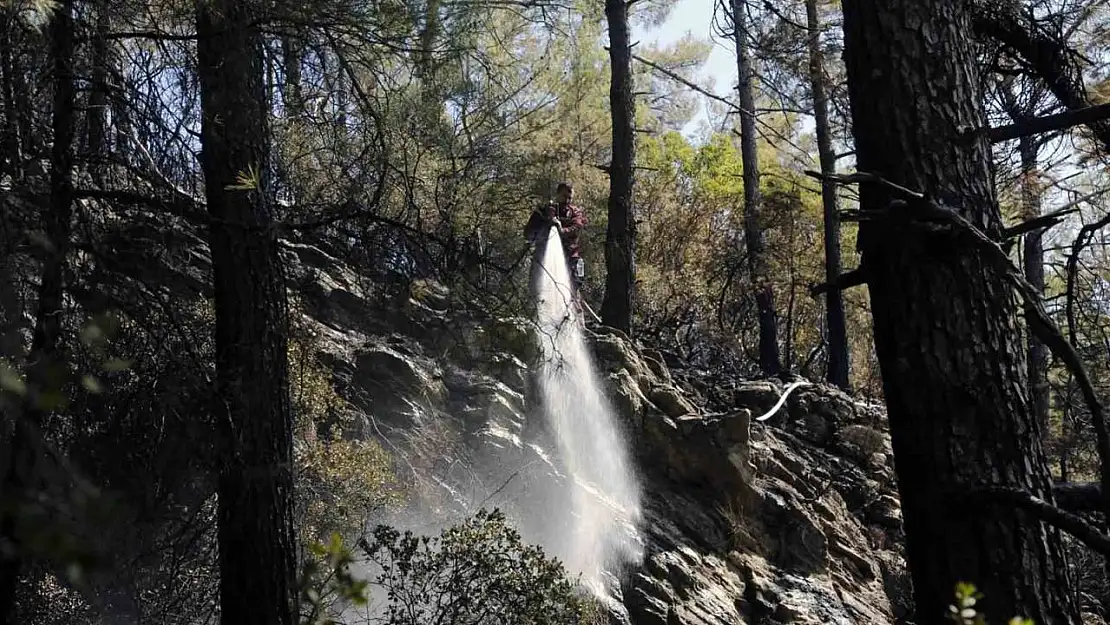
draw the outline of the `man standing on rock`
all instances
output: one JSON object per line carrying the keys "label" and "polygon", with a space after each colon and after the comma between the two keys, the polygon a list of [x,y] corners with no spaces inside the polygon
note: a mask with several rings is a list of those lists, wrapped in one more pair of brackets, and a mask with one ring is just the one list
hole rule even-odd
{"label": "man standing on rock", "polygon": [[579,288],[584,277],[584,264],[581,254],[579,240],[580,234],[587,223],[587,219],[583,210],[572,203],[574,192],[573,188],[568,182],[562,182],[556,187],[556,200],[534,210],[524,230],[524,237],[535,246],[532,267],[532,283],[534,287],[538,271],[542,271],[542,263],[546,239],[550,227],[556,227],[560,235],[575,297],[577,300]]}

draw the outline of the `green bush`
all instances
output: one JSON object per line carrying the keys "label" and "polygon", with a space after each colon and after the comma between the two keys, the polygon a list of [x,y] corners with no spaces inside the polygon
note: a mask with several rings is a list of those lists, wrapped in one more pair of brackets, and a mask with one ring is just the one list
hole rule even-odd
{"label": "green bush", "polygon": [[605,610],[570,579],[561,563],[546,556],[540,547],[525,544],[500,511],[484,511],[434,537],[419,536],[380,524],[359,546],[370,576],[359,581],[349,571],[356,561],[335,536],[329,546],[318,545],[314,551],[326,565],[307,569],[302,594],[307,624],[322,625],[338,622],[323,616],[326,605],[343,606],[348,614],[361,611],[362,616],[342,621],[389,625],[423,625],[430,622],[445,625],[585,625],[606,622]]}
{"label": "green bush", "polygon": [[312,353],[310,344],[292,339],[288,346],[291,395],[296,427],[295,448],[297,503],[297,524],[303,540],[308,544],[324,539],[335,531],[346,537],[360,534],[371,515],[380,509],[399,504],[403,497],[390,454],[375,441],[344,438],[341,431],[353,424],[352,412],[335,390],[327,370]]}
{"label": "green bush", "polygon": [[[949,606],[949,620],[960,625],[988,625],[985,616],[976,609],[976,605],[982,596],[972,584],[960,582],[956,587],[956,603]],[[1020,617],[1013,617],[1008,621],[1008,625],[1035,625],[1033,620]]]}

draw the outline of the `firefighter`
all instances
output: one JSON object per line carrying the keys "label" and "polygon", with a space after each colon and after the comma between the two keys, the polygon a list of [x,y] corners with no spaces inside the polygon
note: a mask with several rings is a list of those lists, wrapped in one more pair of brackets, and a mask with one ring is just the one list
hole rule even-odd
{"label": "firefighter", "polygon": [[579,298],[579,291],[584,275],[584,262],[581,255],[580,236],[587,222],[584,210],[573,204],[574,190],[568,182],[560,182],[556,189],[555,200],[542,207],[538,207],[532,214],[524,230],[524,237],[535,246],[532,268],[533,286],[537,270],[541,270],[544,248],[550,228],[554,227],[558,229],[573,288],[575,299]]}

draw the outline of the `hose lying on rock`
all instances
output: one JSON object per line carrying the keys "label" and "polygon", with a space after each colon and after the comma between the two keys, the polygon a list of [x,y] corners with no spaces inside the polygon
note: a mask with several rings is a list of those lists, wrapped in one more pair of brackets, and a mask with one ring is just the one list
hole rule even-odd
{"label": "hose lying on rock", "polygon": [[775,405],[766,413],[761,416],[755,418],[756,421],[765,421],[775,414],[785,403],[790,393],[796,388],[811,384],[807,381],[796,381],[786,387]]}

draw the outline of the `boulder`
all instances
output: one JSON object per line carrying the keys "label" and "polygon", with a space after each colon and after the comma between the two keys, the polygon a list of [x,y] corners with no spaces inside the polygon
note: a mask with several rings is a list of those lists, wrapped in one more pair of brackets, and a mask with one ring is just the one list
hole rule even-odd
{"label": "boulder", "polygon": [[841,429],[837,434],[836,447],[844,456],[865,467],[878,467],[885,464],[885,459],[890,447],[889,436],[877,430],[865,425],[850,425]]}
{"label": "boulder", "polygon": [[660,385],[652,388],[648,395],[648,399],[658,407],[665,414],[673,418],[683,417],[682,416],[695,414],[697,411],[691,402],[685,398],[681,392],[674,386],[664,386]]}
{"label": "boulder", "polygon": [[450,305],[449,297],[451,292],[443,285],[435,280],[421,279],[410,282],[408,290],[409,298],[412,302],[420,304],[432,310],[439,311],[447,311]]}

